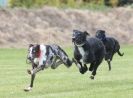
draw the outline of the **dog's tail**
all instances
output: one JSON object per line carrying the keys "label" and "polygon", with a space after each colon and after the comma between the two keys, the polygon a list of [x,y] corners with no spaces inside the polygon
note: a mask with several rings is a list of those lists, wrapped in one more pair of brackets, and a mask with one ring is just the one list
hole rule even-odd
{"label": "dog's tail", "polygon": [[117,52],[119,56],[123,56],[125,54],[123,53],[122,53],[118,50]]}
{"label": "dog's tail", "polygon": [[125,53],[121,53],[120,50],[120,45],[118,41],[114,39],[115,43],[115,49],[113,49],[117,51],[115,52],[117,52],[119,56],[123,56],[124,54]]}

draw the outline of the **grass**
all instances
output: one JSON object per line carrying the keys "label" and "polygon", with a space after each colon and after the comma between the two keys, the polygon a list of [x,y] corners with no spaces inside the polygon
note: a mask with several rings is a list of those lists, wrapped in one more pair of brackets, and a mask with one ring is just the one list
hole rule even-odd
{"label": "grass", "polygon": [[[124,57],[120,57],[116,54],[112,63],[112,71],[108,71],[108,67],[106,62],[104,61],[98,69],[97,76],[96,74],[95,80],[92,80],[88,77],[92,74],[89,72],[83,75],[81,75],[78,71],[77,67],[74,65],[68,69],[63,65],[59,66],[58,68],[54,70],[50,69],[50,68],[45,70],[38,73],[36,78],[35,81],[33,90],[30,92],[25,92],[23,91],[24,87],[29,85],[30,81],[30,77],[31,76],[26,73],[26,69],[31,67],[32,66],[26,64],[25,62],[26,54],[27,53],[26,49],[0,49],[0,98],[133,98],[133,65],[132,60],[133,54],[132,49],[133,51],[133,46],[131,45],[127,45],[122,47],[121,51],[125,53]],[[72,53],[73,53],[71,48],[65,49],[72,58]]]}

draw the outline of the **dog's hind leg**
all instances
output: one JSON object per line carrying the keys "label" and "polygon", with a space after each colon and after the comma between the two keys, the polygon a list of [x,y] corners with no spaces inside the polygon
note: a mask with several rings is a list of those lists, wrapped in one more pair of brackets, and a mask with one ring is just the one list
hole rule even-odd
{"label": "dog's hind leg", "polygon": [[107,61],[109,68],[109,72],[111,69],[111,60],[109,58]]}
{"label": "dog's hind leg", "polygon": [[51,67],[53,69],[55,69],[60,65],[64,63],[62,61],[58,61],[54,63]]}
{"label": "dog's hind leg", "polygon": [[96,74],[97,69],[99,64],[96,63],[93,68],[92,75],[89,77],[92,79],[94,79],[94,77]]}
{"label": "dog's hind leg", "polygon": [[102,60],[102,59],[98,60],[97,60],[94,65],[93,68],[92,75],[89,77],[92,79],[94,79],[94,77],[96,74],[97,69],[100,64],[101,64]]}
{"label": "dog's hind leg", "polygon": [[114,53],[112,52],[108,52],[105,57],[106,62],[107,61],[109,69],[110,72],[111,69],[111,62],[113,58]]}

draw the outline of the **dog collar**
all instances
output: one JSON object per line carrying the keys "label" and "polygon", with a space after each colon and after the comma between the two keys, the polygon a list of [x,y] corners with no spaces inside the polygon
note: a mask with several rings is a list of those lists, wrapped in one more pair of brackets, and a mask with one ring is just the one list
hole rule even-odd
{"label": "dog collar", "polygon": [[85,43],[78,45],[75,43],[76,46],[81,47],[85,44]]}

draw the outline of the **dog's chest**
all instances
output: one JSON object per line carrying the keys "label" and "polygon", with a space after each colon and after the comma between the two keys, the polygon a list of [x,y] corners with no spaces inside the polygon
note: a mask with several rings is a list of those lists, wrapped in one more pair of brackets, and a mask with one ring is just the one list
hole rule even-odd
{"label": "dog's chest", "polygon": [[84,48],[83,50],[83,47],[78,47],[78,49],[80,53],[82,56],[83,58],[85,54]]}

